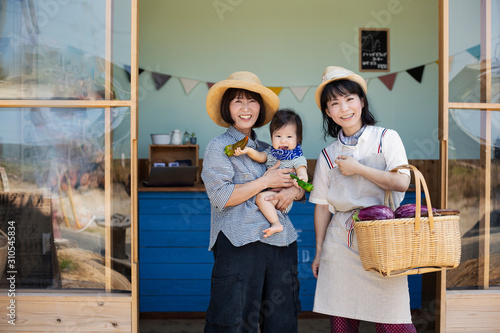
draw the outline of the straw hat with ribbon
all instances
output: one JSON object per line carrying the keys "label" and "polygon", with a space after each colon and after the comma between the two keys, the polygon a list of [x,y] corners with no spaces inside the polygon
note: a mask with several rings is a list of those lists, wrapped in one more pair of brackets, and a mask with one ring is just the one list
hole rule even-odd
{"label": "straw hat with ribbon", "polygon": [[351,71],[339,66],[329,66],[323,71],[322,83],[318,87],[315,94],[316,102],[321,111],[321,96],[325,86],[329,83],[334,81],[343,79],[350,80],[359,84],[363,90],[366,95],[367,93],[367,86],[365,80],[360,76]]}
{"label": "straw hat with ribbon", "polygon": [[232,88],[243,89],[258,93],[261,95],[266,111],[266,118],[263,124],[264,125],[270,122],[274,114],[279,109],[279,97],[270,89],[262,85],[260,79],[253,73],[245,71],[240,71],[231,74],[227,79],[214,84],[208,91],[206,102],[206,106],[208,114],[213,121],[218,125],[224,127],[229,127],[229,124],[222,119],[221,114],[221,101],[223,96],[227,89]]}

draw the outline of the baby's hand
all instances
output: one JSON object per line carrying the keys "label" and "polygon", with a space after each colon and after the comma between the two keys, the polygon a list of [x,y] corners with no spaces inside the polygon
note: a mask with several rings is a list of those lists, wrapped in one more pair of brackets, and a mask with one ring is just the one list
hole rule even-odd
{"label": "baby's hand", "polygon": [[249,150],[248,147],[244,147],[244,149],[242,149],[239,147],[237,147],[234,153],[234,156],[238,156],[242,155],[247,154]]}
{"label": "baby's hand", "polygon": [[[299,179],[305,182],[307,182],[308,181],[308,177],[300,176],[298,176]],[[302,188],[298,185],[298,181],[295,179],[293,179],[293,182],[295,186],[296,187],[300,189]]]}

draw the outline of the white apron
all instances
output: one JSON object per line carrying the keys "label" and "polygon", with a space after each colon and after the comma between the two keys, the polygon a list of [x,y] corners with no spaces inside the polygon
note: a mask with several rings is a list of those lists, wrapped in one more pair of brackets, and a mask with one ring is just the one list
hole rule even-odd
{"label": "white apron", "polygon": [[[332,186],[327,196],[328,203],[337,209],[328,226],[322,249],[313,312],[373,322],[394,324],[411,323],[410,305],[407,276],[382,278],[378,273],[364,270],[359,257],[358,248],[355,232],[351,247],[348,246],[348,231],[345,223],[354,209],[380,204],[384,202],[385,191],[370,181],[360,175],[348,176],[343,176],[338,167],[328,170]],[[377,154],[359,162],[365,165],[385,171],[386,164],[382,154]]]}

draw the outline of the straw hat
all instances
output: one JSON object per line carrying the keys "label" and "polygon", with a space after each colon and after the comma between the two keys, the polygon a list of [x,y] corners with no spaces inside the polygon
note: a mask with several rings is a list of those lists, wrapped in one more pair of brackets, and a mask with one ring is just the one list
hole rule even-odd
{"label": "straw hat", "polygon": [[279,109],[279,97],[270,89],[262,85],[260,79],[253,73],[245,71],[240,71],[231,74],[228,78],[213,85],[208,92],[206,102],[206,106],[208,114],[213,121],[218,125],[224,127],[229,127],[229,124],[222,119],[220,107],[222,98],[227,89],[231,88],[244,89],[261,94],[264,103],[266,112],[266,118],[263,124],[264,125],[270,122],[274,114]]}
{"label": "straw hat", "polygon": [[365,80],[360,76],[351,71],[339,66],[329,66],[323,71],[322,83],[318,86],[315,95],[316,102],[321,111],[321,97],[324,87],[329,83],[338,80],[344,79],[353,81],[359,84],[363,90],[366,95],[367,93],[367,86]]}

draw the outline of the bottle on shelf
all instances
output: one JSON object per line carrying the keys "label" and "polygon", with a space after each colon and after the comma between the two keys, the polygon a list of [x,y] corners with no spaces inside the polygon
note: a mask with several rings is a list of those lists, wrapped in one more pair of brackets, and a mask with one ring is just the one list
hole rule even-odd
{"label": "bottle on shelf", "polygon": [[190,135],[187,130],[184,132],[183,139],[183,144],[190,144]]}

